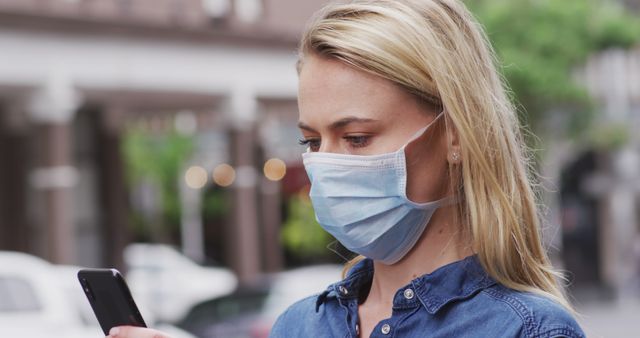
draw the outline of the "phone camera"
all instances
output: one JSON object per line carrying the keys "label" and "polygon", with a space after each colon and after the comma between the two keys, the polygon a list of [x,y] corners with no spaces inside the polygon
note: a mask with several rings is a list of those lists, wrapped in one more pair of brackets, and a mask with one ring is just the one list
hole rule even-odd
{"label": "phone camera", "polygon": [[81,284],[85,293],[90,301],[93,301],[95,298],[95,296],[92,291],[86,278],[81,278],[80,281]]}

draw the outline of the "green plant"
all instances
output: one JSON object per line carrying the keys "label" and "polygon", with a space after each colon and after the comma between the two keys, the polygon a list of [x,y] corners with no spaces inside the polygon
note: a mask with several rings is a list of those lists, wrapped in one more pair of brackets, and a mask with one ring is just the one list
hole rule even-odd
{"label": "green plant", "polygon": [[587,130],[594,113],[595,105],[583,86],[576,82],[573,76],[574,70],[586,61],[589,55],[608,48],[629,48],[640,41],[640,19],[626,12],[620,4],[610,1],[586,0],[471,0],[466,3],[484,27],[496,51],[502,66],[501,70],[512,91],[512,98],[521,108],[522,121],[535,132],[541,132],[548,114],[562,112],[567,115],[564,133],[574,136],[580,136]]}
{"label": "green plant", "polygon": [[[128,182],[130,189],[144,183],[152,183],[159,193],[158,200],[158,215],[150,219],[135,214],[131,217],[135,232],[141,237],[154,237],[167,238],[170,233],[178,231],[180,220],[180,205],[178,189],[178,178],[181,174],[180,170],[184,162],[190,155],[193,149],[193,138],[172,131],[165,134],[152,134],[139,130],[130,130],[125,135],[122,149],[126,164]],[[143,231],[158,231],[160,234],[144,234]]]}
{"label": "green plant", "polygon": [[313,257],[325,255],[328,253],[327,245],[335,240],[328,233],[323,230],[316,220],[312,205],[308,197],[297,194],[288,200],[288,214],[281,233],[283,243],[285,247],[295,255],[299,257]]}

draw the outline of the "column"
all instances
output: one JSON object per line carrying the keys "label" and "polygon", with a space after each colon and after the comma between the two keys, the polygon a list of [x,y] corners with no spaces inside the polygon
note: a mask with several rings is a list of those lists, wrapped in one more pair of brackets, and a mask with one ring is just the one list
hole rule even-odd
{"label": "column", "polygon": [[2,157],[0,168],[0,250],[29,251],[30,234],[27,213],[27,187],[29,155],[28,143],[29,137],[26,119],[23,106],[16,104],[5,104],[0,111],[0,153]]}
{"label": "column", "polygon": [[543,205],[546,210],[543,214],[541,227],[542,242],[554,267],[564,269],[564,264],[562,257],[563,244],[562,239],[563,235],[561,225],[562,221],[561,198],[559,189],[562,185],[561,178],[562,170],[567,164],[568,160],[576,151],[570,143],[549,137],[548,143],[555,145],[547,150],[540,165],[541,177],[548,178],[541,182],[543,189],[542,193]]}
{"label": "column", "polygon": [[73,166],[72,153],[72,123],[75,112],[78,106],[79,98],[70,81],[62,74],[54,74],[39,88],[34,92],[29,103],[30,118],[34,125],[34,135],[36,135],[36,159],[35,167],[30,174],[30,182],[38,197],[42,202],[42,210],[37,210],[42,215],[39,226],[45,238],[39,244],[42,250],[40,254],[53,263],[64,264],[72,264],[76,262],[75,231],[73,223],[73,209],[72,190],[77,180],[77,173]]}
{"label": "column", "polygon": [[261,194],[261,222],[263,229],[263,234],[264,266],[266,271],[271,272],[277,272],[282,270],[284,264],[282,251],[282,244],[280,238],[280,232],[282,220],[281,197],[281,181],[271,181],[262,175],[260,192]]}
{"label": "column", "polygon": [[99,204],[103,210],[100,222],[101,230],[101,237],[103,249],[102,256],[103,261],[106,265],[115,267],[123,271],[124,265],[122,253],[131,236],[128,223],[128,194],[125,182],[125,166],[121,152],[121,145],[123,125],[126,111],[121,107],[113,106],[102,108],[95,112],[98,116],[96,129],[97,133],[96,148],[96,163],[98,182]]}
{"label": "column", "polygon": [[255,164],[255,130],[256,108],[257,104],[252,92],[242,89],[236,89],[231,95],[227,112],[232,126],[230,133],[230,156],[236,172],[236,177],[233,187],[233,217],[228,232],[231,245],[227,246],[232,268],[237,274],[241,283],[249,283],[256,279],[260,271],[260,243],[259,238],[257,192],[257,175]]}
{"label": "column", "polygon": [[640,185],[640,157],[633,147],[627,146],[612,153],[612,175],[616,179],[608,195],[608,207],[610,224],[603,230],[608,233],[607,239],[611,242],[605,244],[608,250],[607,259],[604,265],[609,268],[607,276],[618,296],[618,300],[623,300],[626,296],[634,294],[637,290],[638,256],[633,250],[639,235],[637,227],[638,221],[638,216],[636,196],[638,196]]}

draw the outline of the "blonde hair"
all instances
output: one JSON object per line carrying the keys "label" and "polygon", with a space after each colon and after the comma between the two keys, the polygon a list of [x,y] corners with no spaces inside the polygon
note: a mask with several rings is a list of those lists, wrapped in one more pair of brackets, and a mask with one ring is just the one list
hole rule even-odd
{"label": "blonde hair", "polygon": [[420,98],[432,107],[444,106],[447,128],[453,127],[458,135],[462,165],[450,166],[451,186],[459,201],[458,217],[474,251],[486,272],[499,283],[512,289],[542,294],[572,310],[557,280],[561,275],[553,269],[541,243],[540,222],[530,171],[532,163],[523,139],[515,109],[506,94],[506,86],[496,70],[497,62],[484,31],[460,1],[453,0],[359,0],[346,3],[331,3],[316,14],[307,27],[301,41],[298,69],[302,67],[306,55],[315,55],[339,60],[351,66],[387,79]]}

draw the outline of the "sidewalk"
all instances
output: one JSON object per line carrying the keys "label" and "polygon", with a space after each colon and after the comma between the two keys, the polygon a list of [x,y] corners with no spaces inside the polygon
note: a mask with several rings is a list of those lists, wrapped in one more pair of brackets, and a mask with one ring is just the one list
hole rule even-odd
{"label": "sidewalk", "polygon": [[634,337],[640,337],[640,299],[637,297],[630,297],[626,299],[615,301],[594,301],[580,305],[576,308],[579,314],[578,320],[589,338],[593,338]]}

